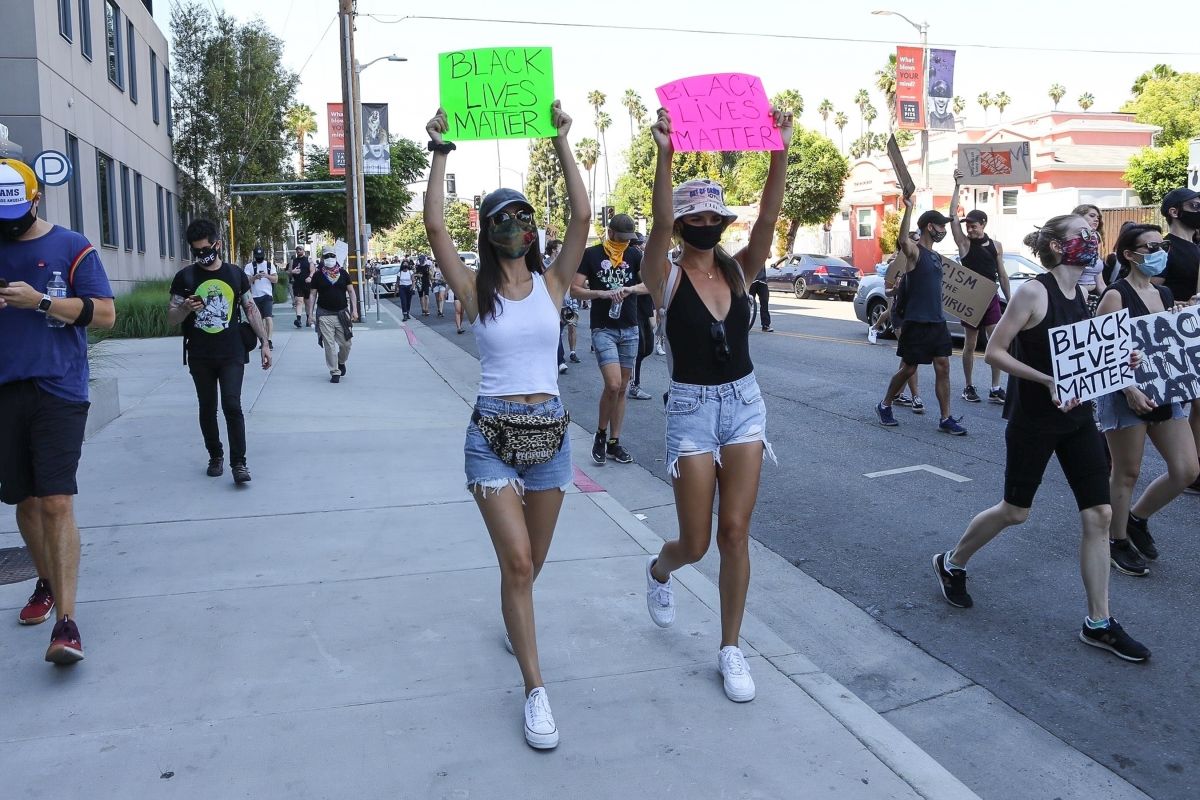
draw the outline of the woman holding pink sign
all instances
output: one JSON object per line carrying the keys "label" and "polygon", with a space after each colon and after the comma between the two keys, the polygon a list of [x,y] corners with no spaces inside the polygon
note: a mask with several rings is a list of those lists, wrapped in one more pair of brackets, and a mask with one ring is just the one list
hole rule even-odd
{"label": "woman holding pink sign", "polygon": [[[672,119],[667,109],[661,109],[651,130],[658,151],[653,196],[653,222],[643,256],[642,273],[657,308],[663,308],[672,382],[667,396],[666,463],[673,480],[680,534],[646,564],[647,605],[652,621],[663,628],[673,624],[675,613],[671,572],[700,560],[710,547],[713,500],[719,486],[717,541],[721,556],[720,588],[722,633],[717,664],[728,699],[744,703],[755,698],[755,687],[739,643],[750,573],[748,537],[764,459],[774,456],[766,437],[766,409],[749,354],[750,307],[746,287],[768,256],[784,193],[788,148],[793,132],[792,114],[771,108],[771,121],[783,147],[773,151],[757,218],[747,246],[732,257],[719,246],[723,233],[735,217],[725,205],[722,187],[709,180],[692,180],[672,188]],[[676,261],[667,258],[673,235],[681,240],[682,248]]]}

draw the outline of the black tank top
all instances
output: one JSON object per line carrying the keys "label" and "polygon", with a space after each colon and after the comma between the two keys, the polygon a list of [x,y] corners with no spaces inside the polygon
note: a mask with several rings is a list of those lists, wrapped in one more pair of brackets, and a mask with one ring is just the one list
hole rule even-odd
{"label": "black tank top", "polygon": [[[1068,299],[1062,292],[1052,272],[1045,272],[1034,277],[1046,290],[1048,299],[1045,317],[1034,327],[1020,331],[1014,339],[1009,351],[1018,360],[1047,375],[1053,375],[1053,366],[1049,338],[1049,329],[1082,321],[1089,317],[1083,290],[1077,288],[1073,299]],[[1004,416],[1009,421],[1049,433],[1066,433],[1075,430],[1082,424],[1093,424],[1093,405],[1090,401],[1081,404],[1066,414],[1055,406],[1049,389],[1041,384],[1010,376]]]}
{"label": "black tank top", "polygon": [[970,239],[968,252],[960,258],[962,265],[993,282],[998,282],[999,257],[997,249],[990,238],[984,239]]}
{"label": "black tank top", "polygon": [[[1105,293],[1109,291],[1116,291],[1121,295],[1123,307],[1128,310],[1131,317],[1147,316],[1151,313],[1134,287],[1125,279],[1120,279],[1109,286]],[[1171,290],[1164,286],[1156,286],[1165,311],[1171,309],[1174,304]]]}
{"label": "black tank top", "polygon": [[717,321],[706,307],[694,288],[685,270],[679,267],[679,284],[671,301],[667,317],[666,336],[670,345],[673,365],[672,380],[681,383],[711,386],[737,381],[754,371],[749,352],[750,309],[747,295],[734,295],[724,322],[725,341],[729,349],[728,358],[718,359],[719,342],[714,338],[713,327]]}

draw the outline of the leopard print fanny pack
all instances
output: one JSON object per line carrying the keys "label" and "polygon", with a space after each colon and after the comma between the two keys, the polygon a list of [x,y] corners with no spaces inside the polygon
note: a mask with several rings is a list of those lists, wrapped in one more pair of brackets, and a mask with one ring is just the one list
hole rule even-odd
{"label": "leopard print fanny pack", "polygon": [[478,428],[491,449],[504,463],[517,468],[534,466],[550,461],[561,449],[570,421],[569,414],[559,417],[538,415],[506,413],[484,416],[476,409],[472,416],[472,421]]}

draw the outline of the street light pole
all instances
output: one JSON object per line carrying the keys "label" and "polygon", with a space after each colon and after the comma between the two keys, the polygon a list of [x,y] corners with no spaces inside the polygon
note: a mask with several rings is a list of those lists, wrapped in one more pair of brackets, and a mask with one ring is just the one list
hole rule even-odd
{"label": "street light pole", "polygon": [[[876,10],[871,12],[873,15],[884,16],[896,16],[902,19],[919,32],[921,38],[922,56],[922,62],[924,69],[928,72],[928,34],[929,26],[928,22],[917,23],[900,12],[888,10]],[[929,142],[928,121],[924,120],[920,131],[921,171],[923,188],[930,188],[929,165]]]}

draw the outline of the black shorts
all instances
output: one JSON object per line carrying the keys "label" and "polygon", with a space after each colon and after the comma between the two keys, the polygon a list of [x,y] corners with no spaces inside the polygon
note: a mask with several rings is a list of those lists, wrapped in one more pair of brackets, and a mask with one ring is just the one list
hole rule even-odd
{"label": "black shorts", "polygon": [[1012,505],[1022,508],[1030,508],[1051,456],[1056,455],[1073,493],[1079,510],[1110,503],[1109,470],[1104,438],[1090,419],[1081,422],[1076,429],[1063,433],[1051,433],[1010,420],[1006,430],[1006,458],[1004,500]]}
{"label": "black shorts", "polygon": [[254,297],[253,300],[259,311],[261,317],[266,318],[273,317],[274,300],[273,296],[269,295],[268,296]]}
{"label": "black shorts", "polygon": [[78,493],[76,478],[90,403],[66,400],[43,390],[32,379],[0,385],[0,502],[14,505],[30,497],[44,497],[58,495],[74,495]]}
{"label": "black shorts", "polygon": [[293,298],[307,299],[311,290],[311,285],[304,283],[299,283],[293,282],[292,287],[292,292]]}
{"label": "black shorts", "polygon": [[900,331],[897,350],[897,354],[903,362],[910,365],[931,364],[935,358],[951,356],[952,342],[948,326],[945,322],[932,323],[905,321]]}

